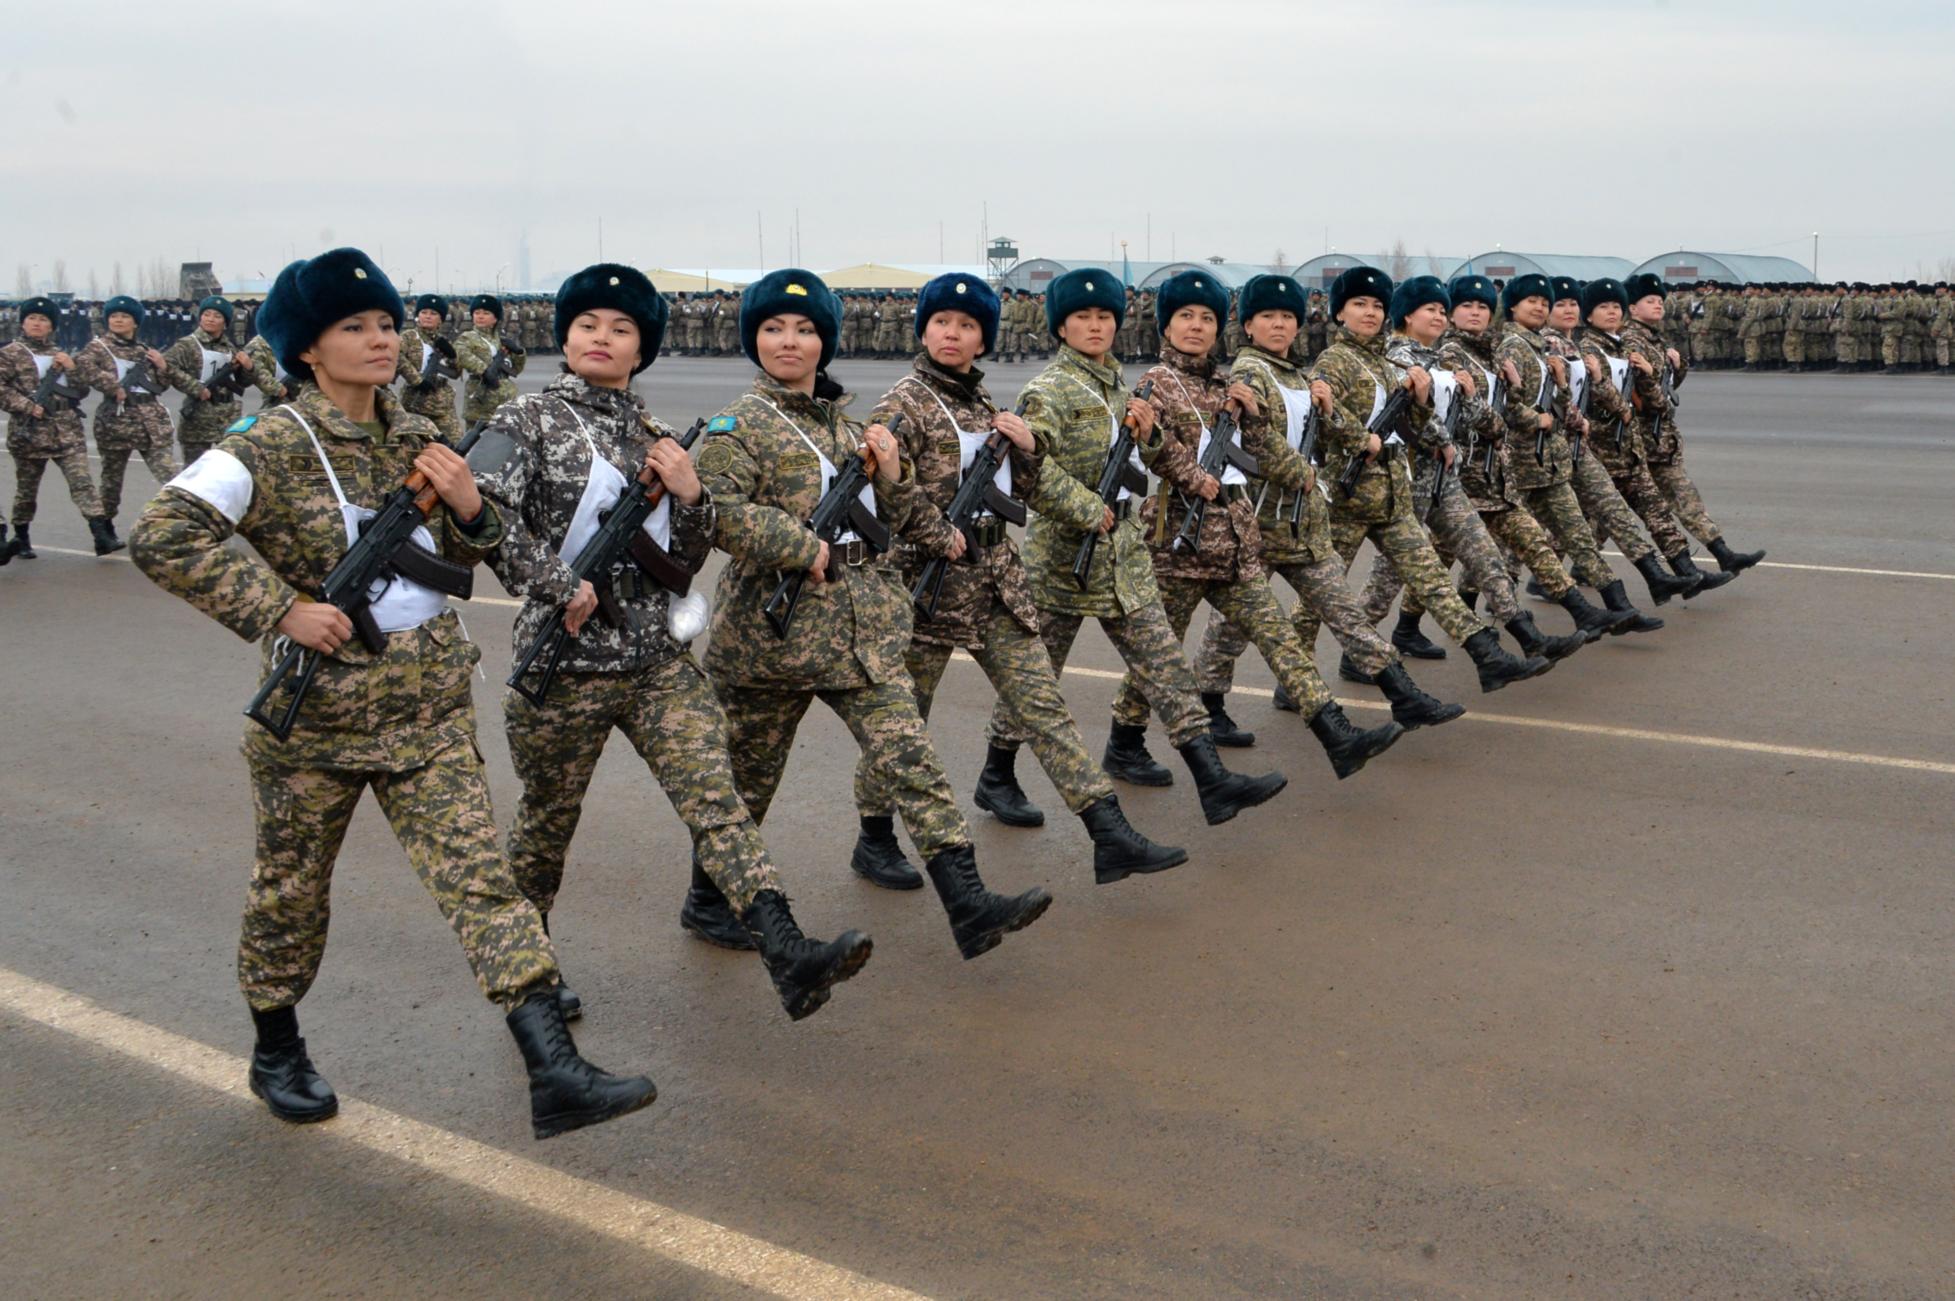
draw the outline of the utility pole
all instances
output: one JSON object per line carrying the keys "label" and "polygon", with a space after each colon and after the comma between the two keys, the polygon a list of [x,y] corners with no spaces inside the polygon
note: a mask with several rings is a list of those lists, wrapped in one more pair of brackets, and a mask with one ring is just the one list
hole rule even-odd
{"label": "utility pole", "polygon": [[1815,231],[1812,235],[1813,244],[1812,263],[1812,275],[1815,283],[1819,282],[1819,232]]}

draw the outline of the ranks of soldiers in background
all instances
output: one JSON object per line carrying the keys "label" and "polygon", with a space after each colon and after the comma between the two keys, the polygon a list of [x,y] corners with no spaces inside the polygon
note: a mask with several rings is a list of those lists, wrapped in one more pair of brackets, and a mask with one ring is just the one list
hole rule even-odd
{"label": "ranks of soldiers in background", "polygon": [[[16,485],[10,515],[13,537],[0,540],[0,565],[16,558],[36,559],[28,530],[36,516],[40,483],[48,463],[53,463],[63,476],[74,504],[88,523],[98,556],[122,549],[103,514],[100,499],[90,473],[79,403],[87,391],[87,380],[78,372],[73,356],[54,342],[60,310],[52,300],[43,297],[26,300],[20,305],[22,337],[0,348],[0,407],[8,416],[7,446],[15,467]],[[42,388],[49,375],[56,377],[52,389]]]}

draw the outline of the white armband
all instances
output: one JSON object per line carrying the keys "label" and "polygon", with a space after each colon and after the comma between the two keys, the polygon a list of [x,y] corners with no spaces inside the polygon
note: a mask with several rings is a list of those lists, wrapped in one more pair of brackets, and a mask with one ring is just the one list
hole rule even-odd
{"label": "white armband", "polygon": [[235,526],[249,509],[254,496],[255,486],[251,473],[237,457],[219,448],[210,448],[167,484],[199,499],[215,509]]}

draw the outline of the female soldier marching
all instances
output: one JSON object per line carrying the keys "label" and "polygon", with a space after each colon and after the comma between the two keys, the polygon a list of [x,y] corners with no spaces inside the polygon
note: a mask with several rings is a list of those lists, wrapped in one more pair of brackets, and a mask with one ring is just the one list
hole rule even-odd
{"label": "female soldier marching", "polygon": [[[140,301],[120,294],[105,303],[106,334],[95,336],[75,359],[82,380],[105,395],[94,414],[94,436],[101,459],[100,491],[102,512],[111,539],[121,500],[126,468],[132,455],[140,455],[158,484],[166,483],[180,471],[173,449],[174,429],[159,397],[166,389],[167,362],[161,352],[138,343],[138,332],[146,315]],[[147,371],[148,382],[129,389],[124,383],[132,370]]]}
{"label": "female soldier marching", "polygon": [[[147,576],[248,640],[262,640],[266,669],[292,644],[319,655],[317,674],[286,740],[254,725],[243,740],[256,812],[258,847],[240,945],[238,974],[258,1031],[249,1084],[280,1119],[306,1123],[335,1115],[338,1099],[309,1059],[294,1013],[323,959],[333,865],[360,795],[370,786],[415,869],[453,927],[485,993],[501,1007],[529,1069],[533,1131],[539,1139],[642,1108],[657,1096],[649,1078],[610,1076],[578,1056],[559,1005],[557,964],[536,910],[517,887],[495,833],[468,681],[480,657],[441,593],[402,576],[391,579],[369,609],[382,644],[370,649],[341,609],[313,597],[379,503],[413,473],[440,497],[416,541],[470,566],[502,539],[502,519],[480,496],[463,458],[435,439],[433,425],[403,411],[385,387],[395,374],[402,303],[382,270],[358,250],[347,247],[294,263],[280,273],[259,317],[262,330],[284,367],[303,382],[293,403],[238,422],[151,502],[132,534],[133,559]],[[226,544],[234,532],[251,541],[259,560]]]}
{"label": "female soldier marching", "polygon": [[[973,959],[1043,915],[1052,898],[1040,888],[1009,898],[988,891],[979,877],[968,831],[924,728],[904,658],[911,631],[908,595],[898,579],[858,540],[825,542],[805,522],[846,459],[860,454],[872,463],[873,510],[894,534],[906,534],[915,519],[939,514],[921,494],[892,434],[879,424],[864,428],[843,413],[848,396],[824,373],[837,345],[841,304],[818,277],[796,268],[770,273],[743,293],[740,320],[742,350],[761,368],[751,388],[712,420],[698,460],[700,476],[717,509],[718,542],[732,557],[719,579],[707,665],[727,714],[734,772],[742,798],[757,824],[766,818],[802,715],[817,696],[848,726],[908,827],[944,906],[962,956]],[[725,932],[728,906],[712,883],[696,881],[681,922],[697,932]],[[793,619],[779,632],[762,611],[785,574],[807,575]]]}
{"label": "female soldier marching", "polygon": [[527,599],[513,631],[518,656],[561,608],[573,641],[540,704],[512,689],[503,701],[511,755],[525,789],[508,840],[510,864],[523,891],[547,919],[562,879],[564,860],[596,764],[613,727],[625,733],[692,832],[694,859],[725,895],[760,951],[789,1015],[800,1020],[827,1002],[831,985],[854,974],[869,957],[870,941],[853,930],[831,945],[805,939],[794,921],[754,822],[735,789],[721,706],[686,648],[703,620],[629,560],[595,579],[609,588],[622,622],[593,619],[600,593],[569,568],[610,510],[640,477],[655,476],[672,504],[656,510],[644,527],[682,571],[696,573],[710,552],[716,517],[683,446],[648,416],[629,384],[656,357],[669,315],[664,301],[644,274],[627,266],[600,263],[566,279],[555,300],[555,337],[564,355],[564,372],[542,390],[499,407],[470,458],[483,494],[499,511],[506,533],[489,562],[507,589]]}

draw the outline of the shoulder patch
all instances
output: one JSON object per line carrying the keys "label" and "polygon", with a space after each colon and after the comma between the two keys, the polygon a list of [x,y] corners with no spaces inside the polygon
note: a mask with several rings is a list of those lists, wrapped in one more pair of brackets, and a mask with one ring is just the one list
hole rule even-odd
{"label": "shoulder patch", "polygon": [[226,429],[225,433],[241,433],[250,430],[258,420],[257,414],[241,418]]}
{"label": "shoulder patch", "polygon": [[713,418],[709,421],[706,428],[708,433],[719,433],[732,432],[738,428],[738,418],[730,415],[721,415]]}
{"label": "shoulder patch", "polygon": [[697,469],[700,473],[711,474],[722,474],[731,468],[734,460],[734,452],[726,444],[717,442],[707,442],[698,452],[695,459]]}

